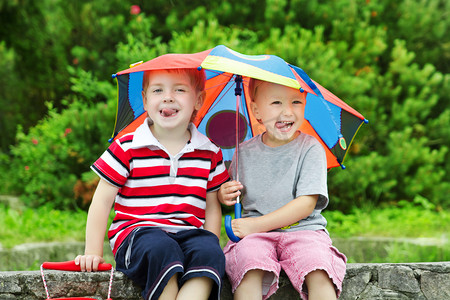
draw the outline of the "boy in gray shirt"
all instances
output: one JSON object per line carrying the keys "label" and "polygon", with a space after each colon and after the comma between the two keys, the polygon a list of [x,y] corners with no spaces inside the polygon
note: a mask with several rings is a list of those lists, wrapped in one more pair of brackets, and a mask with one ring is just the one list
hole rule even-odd
{"label": "boy in gray shirt", "polygon": [[[327,178],[327,166],[325,152],[321,144],[313,137],[298,131],[304,120],[305,94],[296,89],[268,82],[251,79],[249,89],[252,100],[251,107],[253,114],[264,126],[266,131],[241,145],[239,151],[239,182],[233,181],[223,184],[219,192],[219,200],[225,205],[233,205],[236,197],[242,193],[243,218],[232,220],[233,233],[242,239],[237,243],[229,242],[224,249],[226,260],[226,271],[231,283],[235,299],[266,299],[278,289],[279,272],[283,269],[303,299],[336,299],[340,293],[345,272],[346,258],[332,244],[326,229],[326,220],[320,213],[328,205]],[[230,174],[234,174],[235,156],[230,169]]]}

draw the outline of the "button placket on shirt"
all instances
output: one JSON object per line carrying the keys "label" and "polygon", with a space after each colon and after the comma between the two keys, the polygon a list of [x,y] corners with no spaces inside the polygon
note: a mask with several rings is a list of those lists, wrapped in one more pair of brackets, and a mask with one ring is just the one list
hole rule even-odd
{"label": "button placket on shirt", "polygon": [[170,178],[174,180],[177,176],[177,173],[179,165],[179,161],[180,157],[186,153],[191,152],[194,150],[192,148],[188,146],[181,151],[175,156],[173,156],[169,154],[170,162]]}

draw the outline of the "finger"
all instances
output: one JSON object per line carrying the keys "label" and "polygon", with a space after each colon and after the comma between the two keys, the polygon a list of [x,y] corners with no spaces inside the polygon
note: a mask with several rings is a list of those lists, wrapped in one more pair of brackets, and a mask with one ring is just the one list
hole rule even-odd
{"label": "finger", "polygon": [[234,205],[236,202],[236,200],[234,199],[224,199],[224,204],[228,206]]}
{"label": "finger", "polygon": [[236,191],[238,192],[235,192],[228,194],[225,195],[224,200],[229,201],[236,201],[236,197],[240,195],[240,191]]}
{"label": "finger", "polygon": [[238,181],[233,181],[233,186],[237,189],[242,189],[243,187],[242,183]]}
{"label": "finger", "polygon": [[92,270],[93,259],[92,256],[87,256],[86,259],[86,270],[87,272],[91,272]]}
{"label": "finger", "polygon": [[80,261],[81,255],[77,255],[79,256],[76,256],[75,260],[74,258],[75,265],[79,265]]}
{"label": "finger", "polygon": [[98,266],[100,262],[100,261],[99,257],[94,257],[92,264],[92,270],[94,271],[98,271]]}
{"label": "finger", "polygon": [[228,195],[232,194],[236,194],[234,193],[239,192],[240,189],[235,187],[228,189],[227,192]]}
{"label": "finger", "polygon": [[84,256],[80,256],[79,258],[80,270],[83,272],[87,271],[86,270],[86,257]]}
{"label": "finger", "polygon": [[242,232],[240,231],[238,227],[236,227],[232,226],[232,230],[235,236],[240,237],[238,238],[243,238],[244,236]]}

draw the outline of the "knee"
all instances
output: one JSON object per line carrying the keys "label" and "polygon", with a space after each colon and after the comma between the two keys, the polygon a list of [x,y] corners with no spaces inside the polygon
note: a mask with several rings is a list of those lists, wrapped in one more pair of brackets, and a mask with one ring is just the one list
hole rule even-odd
{"label": "knee", "polygon": [[204,247],[199,247],[195,249],[188,255],[194,259],[198,258],[202,258],[202,260],[204,260],[208,258],[212,260],[221,265],[225,266],[225,256],[220,246],[215,244],[211,244],[207,245],[202,246]]}
{"label": "knee", "polygon": [[181,249],[178,243],[175,241],[171,239],[166,239],[163,241],[157,241],[159,242],[153,244],[150,250],[152,256],[162,257],[166,255],[167,254],[182,253]]}
{"label": "knee", "polygon": [[183,252],[180,247],[176,242],[171,239],[163,239],[165,240],[160,240],[152,244],[145,248],[141,252],[146,259],[148,261],[152,264],[156,264],[157,265],[162,264],[166,264],[170,262],[177,261],[183,262],[184,258]]}
{"label": "knee", "polygon": [[307,285],[313,284],[314,285],[319,285],[323,286],[328,284],[332,285],[333,284],[331,279],[328,275],[324,270],[316,270],[314,271],[313,271],[306,276],[305,279]]}

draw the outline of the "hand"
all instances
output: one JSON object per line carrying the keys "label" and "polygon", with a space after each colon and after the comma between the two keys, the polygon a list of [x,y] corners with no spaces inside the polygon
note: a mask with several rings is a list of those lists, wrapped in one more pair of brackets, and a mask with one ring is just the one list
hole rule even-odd
{"label": "hand", "polygon": [[96,271],[98,270],[98,266],[100,263],[104,263],[105,261],[102,256],[96,255],[78,255],[74,260],[76,265],[80,265],[80,268],[82,272],[88,271],[86,272]]}
{"label": "hand", "polygon": [[233,180],[222,184],[218,193],[218,198],[220,202],[222,204],[230,206],[235,204],[236,202],[236,198],[241,194],[240,190],[243,189],[243,185],[239,182]]}
{"label": "hand", "polygon": [[234,234],[241,239],[253,233],[257,233],[264,232],[260,227],[258,222],[260,218],[256,217],[249,217],[247,218],[241,218],[232,220],[231,225]]}

